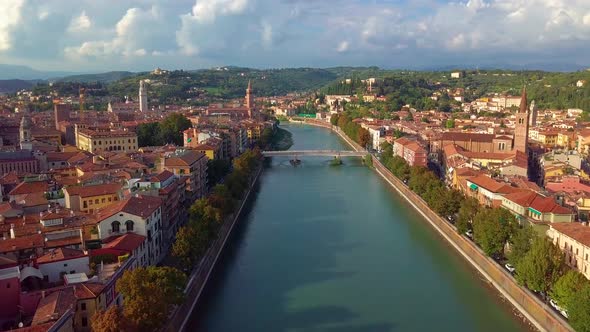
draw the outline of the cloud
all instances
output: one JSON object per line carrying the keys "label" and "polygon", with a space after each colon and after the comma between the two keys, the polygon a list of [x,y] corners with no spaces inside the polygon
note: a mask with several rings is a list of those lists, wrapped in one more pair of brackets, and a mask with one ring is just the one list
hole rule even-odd
{"label": "cloud", "polygon": [[338,45],[337,49],[336,49],[338,53],[346,52],[349,48],[349,42],[347,41],[341,41]]}
{"label": "cloud", "polygon": [[16,27],[20,23],[21,19],[21,10],[24,0],[5,0],[0,2],[0,51],[4,51],[10,49],[12,46],[12,37],[11,33],[12,29]]}
{"label": "cloud", "polygon": [[590,57],[590,0],[459,0],[447,1],[335,0],[325,1],[303,0],[131,0],[106,1],[84,0],[0,0],[0,62],[53,66],[71,70],[79,68],[124,69],[149,69],[155,67],[191,68],[227,64],[264,67],[356,65],[371,65],[404,67],[437,64],[479,63],[498,61],[562,61],[587,62]]}
{"label": "cloud", "polygon": [[79,16],[72,19],[68,28],[67,31],[73,33],[78,33],[83,32],[87,30],[91,27],[92,24],[90,18],[87,16],[85,11],[82,11],[82,12]]}
{"label": "cloud", "polygon": [[[84,41],[79,46],[71,46],[65,47],[64,52],[66,56],[72,59],[108,57],[113,56],[122,56],[126,57],[135,56],[143,56],[157,52],[165,52],[169,49],[175,47],[174,43],[170,41],[170,37],[173,33],[174,29],[166,24],[167,17],[160,7],[154,5],[150,9],[133,8],[129,8],[121,18],[115,25],[113,32],[108,39]],[[77,23],[86,22],[84,18],[78,17],[73,21]]]}

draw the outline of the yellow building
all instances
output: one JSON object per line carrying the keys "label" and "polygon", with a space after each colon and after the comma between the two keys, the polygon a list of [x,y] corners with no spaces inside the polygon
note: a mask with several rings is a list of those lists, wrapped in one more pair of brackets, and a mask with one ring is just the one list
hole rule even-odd
{"label": "yellow building", "polygon": [[554,146],[558,144],[558,138],[559,132],[553,131],[540,131],[538,134],[538,138],[537,140],[542,144],[548,147],[550,147]]}
{"label": "yellow building", "polygon": [[561,249],[565,255],[565,261],[567,265],[583,274],[588,279],[590,279],[590,227],[585,223],[579,223],[566,223],[550,224],[550,228],[547,232],[547,236],[552,239],[553,243]]}
{"label": "yellow building", "polygon": [[559,132],[557,138],[556,145],[562,147],[570,149],[574,149],[576,142],[574,132]]}
{"label": "yellow building", "polygon": [[80,211],[92,213],[98,209],[105,207],[119,200],[119,196],[122,185],[115,183],[110,183],[108,184],[104,184],[88,186],[75,186],[67,187],[63,189],[66,207],[75,211]]}
{"label": "yellow building", "polygon": [[76,125],[75,131],[76,141],[76,145],[78,149],[88,151],[94,153],[99,153],[105,151],[136,152],[138,148],[138,143],[137,136],[134,132],[123,130],[99,131],[81,128]]}

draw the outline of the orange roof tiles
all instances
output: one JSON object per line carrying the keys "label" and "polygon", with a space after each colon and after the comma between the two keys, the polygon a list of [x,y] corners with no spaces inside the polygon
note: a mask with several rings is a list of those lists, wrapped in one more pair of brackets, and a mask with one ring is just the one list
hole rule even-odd
{"label": "orange roof tiles", "polygon": [[146,237],[138,234],[130,233],[125,234],[117,237],[102,246],[103,248],[107,248],[119,250],[131,253],[131,252],[139,247],[144,241]]}
{"label": "orange roof tiles", "polygon": [[553,223],[550,227],[567,236],[577,241],[586,246],[590,246],[590,227],[576,222],[570,223]]}
{"label": "orange roof tiles", "polygon": [[47,191],[48,187],[48,186],[47,182],[43,181],[37,181],[33,182],[22,182],[18,185],[11,191],[10,191],[9,195],[18,195],[34,193],[43,193]]}
{"label": "orange roof tiles", "polygon": [[81,250],[66,248],[57,248],[57,249],[50,251],[41,257],[37,258],[37,263],[40,264],[48,263],[65,260],[83,257],[87,255]]}
{"label": "orange roof tiles", "polygon": [[90,197],[104,195],[115,194],[121,189],[122,185],[117,183],[110,183],[108,184],[103,184],[88,186],[75,186],[64,188],[64,192],[65,190],[71,196]]}
{"label": "orange roof tiles", "polygon": [[129,198],[110,205],[102,209],[99,209],[96,214],[100,221],[120,212],[124,212],[144,218],[148,217],[157,209],[162,205],[162,201],[159,197],[143,196],[139,196],[133,196]]}

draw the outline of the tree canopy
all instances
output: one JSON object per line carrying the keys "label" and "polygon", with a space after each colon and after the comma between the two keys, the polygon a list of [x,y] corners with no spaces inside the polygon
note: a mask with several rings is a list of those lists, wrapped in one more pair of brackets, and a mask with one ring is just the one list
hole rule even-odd
{"label": "tree canopy", "polygon": [[551,287],[563,273],[565,265],[563,253],[546,238],[542,237],[536,237],[533,241],[530,250],[519,260],[515,266],[517,271],[516,278],[519,283],[534,291],[539,291],[547,293]]}
{"label": "tree canopy", "polygon": [[123,295],[124,301],[123,312],[125,316],[133,325],[138,327],[142,331],[156,331],[163,325],[168,317],[170,309],[174,304],[180,304],[184,298],[183,290],[186,282],[186,276],[180,271],[174,268],[149,266],[150,267],[140,267],[133,270],[127,270],[117,282],[116,287],[117,291]]}

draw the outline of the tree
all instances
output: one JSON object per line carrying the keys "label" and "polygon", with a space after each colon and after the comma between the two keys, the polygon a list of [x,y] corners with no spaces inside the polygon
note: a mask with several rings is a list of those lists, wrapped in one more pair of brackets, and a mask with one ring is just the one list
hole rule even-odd
{"label": "tree", "polygon": [[332,114],[330,118],[330,121],[332,125],[336,125],[338,124],[339,116],[338,114]]}
{"label": "tree", "polygon": [[125,316],[129,320],[142,331],[157,331],[167,319],[172,306],[173,305],[182,303],[184,296],[183,290],[186,282],[186,276],[180,271],[174,268],[149,266],[149,267],[140,267],[133,270],[127,270],[117,282],[116,286],[116,290],[122,294],[124,301],[123,312]]}
{"label": "tree", "polygon": [[230,161],[221,159],[214,159],[208,161],[207,166],[208,184],[213,185],[217,183],[230,171],[231,165]]}
{"label": "tree", "polygon": [[270,145],[272,141],[273,136],[273,132],[271,128],[267,127],[268,128],[265,128],[261,134],[260,139],[260,143],[261,147],[266,147]]}
{"label": "tree", "polygon": [[445,127],[449,129],[454,128],[455,128],[455,120],[453,119],[448,119],[445,124]]}
{"label": "tree", "polygon": [[458,233],[462,234],[471,229],[472,229],[472,223],[475,217],[478,213],[480,208],[479,202],[474,198],[471,197],[464,199],[461,203],[458,214],[458,218],[456,224],[457,229]]}
{"label": "tree", "polygon": [[541,291],[546,293],[562,274],[564,269],[564,256],[560,249],[553,245],[547,238],[541,237],[536,237],[533,241],[530,249],[526,255],[518,261],[515,267],[517,271],[516,278],[519,283],[534,291]]}
{"label": "tree", "polygon": [[576,304],[571,307],[568,310],[569,322],[576,331],[590,331],[590,285],[587,283],[585,283],[581,290],[575,293],[573,297],[571,302]]}
{"label": "tree", "polygon": [[568,311],[577,304],[574,300],[576,293],[580,292],[584,286],[588,285],[587,279],[580,273],[574,270],[569,270],[555,282],[551,290],[551,298],[561,307]]}
{"label": "tree", "polygon": [[97,332],[113,332],[126,331],[130,332],[137,331],[137,329],[132,323],[132,322],[124,317],[122,309],[116,305],[111,305],[107,310],[99,311],[92,316],[91,321],[92,331]]}
{"label": "tree", "polygon": [[139,147],[150,146],[155,146],[162,145],[162,140],[161,135],[160,124],[156,122],[152,123],[140,124],[137,129],[138,145]]}
{"label": "tree", "polygon": [[511,233],[511,228],[514,227],[515,219],[513,215],[508,211],[502,208],[482,209],[474,218],[473,225],[474,240],[482,249],[488,256],[503,255],[505,245]]}
{"label": "tree", "polygon": [[172,143],[182,146],[183,144],[183,137],[182,132],[192,126],[191,122],[183,115],[179,113],[172,113],[165,118],[160,124],[161,134],[163,144]]}
{"label": "tree", "polygon": [[533,240],[536,235],[534,229],[527,223],[521,227],[516,229],[512,234],[509,240],[510,244],[510,251],[508,255],[508,259],[513,265],[517,265],[517,264],[529,251],[531,247]]}
{"label": "tree", "polygon": [[361,147],[365,147],[371,144],[371,136],[368,130],[364,129],[365,128],[360,128],[358,131],[358,136],[357,141]]}

